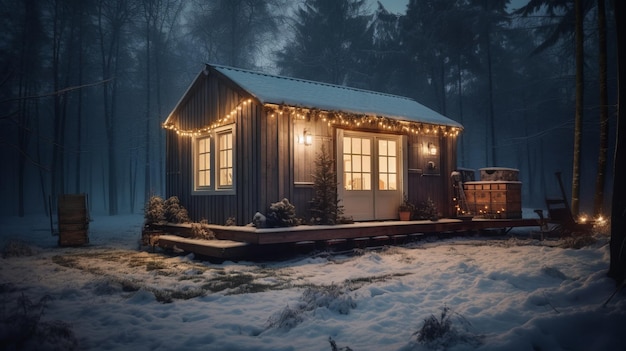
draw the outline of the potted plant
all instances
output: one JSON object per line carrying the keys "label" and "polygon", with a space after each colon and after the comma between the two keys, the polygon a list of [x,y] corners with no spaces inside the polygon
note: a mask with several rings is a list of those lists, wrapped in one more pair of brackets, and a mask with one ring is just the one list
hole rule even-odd
{"label": "potted plant", "polygon": [[415,207],[409,200],[405,193],[402,203],[399,205],[398,209],[400,220],[405,221],[406,221],[410,220],[412,216],[415,209]]}

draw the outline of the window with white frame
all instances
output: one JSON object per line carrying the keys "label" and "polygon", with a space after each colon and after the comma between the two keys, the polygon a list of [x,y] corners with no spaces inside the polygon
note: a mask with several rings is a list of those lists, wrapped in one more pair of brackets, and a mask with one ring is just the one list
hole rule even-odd
{"label": "window with white frame", "polygon": [[217,134],[219,148],[218,149],[218,157],[217,164],[219,168],[218,179],[217,183],[219,188],[224,189],[232,188],[233,184],[233,135],[232,130],[228,130],[221,133]]}
{"label": "window with white frame", "polygon": [[197,162],[196,169],[196,188],[203,189],[210,189],[211,185],[211,137],[209,136],[203,136],[196,139],[197,150],[196,161]]}
{"label": "window with white frame", "polygon": [[193,178],[193,194],[198,195],[214,194],[221,193],[221,194],[232,193],[234,181],[234,134],[232,126],[227,128],[222,128],[209,134],[194,137],[192,143],[194,177]]}
{"label": "window with white frame", "polygon": [[397,190],[398,169],[397,168],[397,142],[393,140],[378,139],[378,155],[379,161],[378,165],[379,181],[379,190]]}

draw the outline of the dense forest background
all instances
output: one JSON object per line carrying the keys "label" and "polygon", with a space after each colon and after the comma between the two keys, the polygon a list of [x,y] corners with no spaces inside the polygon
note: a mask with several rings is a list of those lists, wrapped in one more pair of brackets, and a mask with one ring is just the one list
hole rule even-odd
{"label": "dense forest background", "polygon": [[107,0],[0,0],[0,139],[1,151],[0,213],[7,216],[49,212],[50,199],[61,193],[88,193],[92,212],[113,214],[141,212],[147,195],[164,195],[164,133],[160,126],[204,63],[215,63],[407,96],[463,124],[465,129],[459,140],[458,166],[476,169],[489,166],[520,168],[523,185],[523,207],[542,207],[545,195],[561,194],[553,172],[562,171],[568,195],[580,198],[580,212],[603,212],[609,203],[615,135],[616,73],[615,25],[611,5],[601,0],[529,0],[517,7],[508,0],[410,0],[403,13],[390,13],[379,3],[362,0]]}

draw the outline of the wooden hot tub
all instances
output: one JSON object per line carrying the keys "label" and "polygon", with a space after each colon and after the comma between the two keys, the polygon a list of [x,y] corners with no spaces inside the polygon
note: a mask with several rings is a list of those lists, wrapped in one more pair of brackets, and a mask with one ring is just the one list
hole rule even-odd
{"label": "wooden hot tub", "polygon": [[522,218],[521,191],[522,184],[518,179],[519,170],[511,168],[493,167],[480,169],[480,181],[471,181],[463,183],[463,186],[469,210],[476,216],[483,216],[486,218],[501,218],[505,219]]}

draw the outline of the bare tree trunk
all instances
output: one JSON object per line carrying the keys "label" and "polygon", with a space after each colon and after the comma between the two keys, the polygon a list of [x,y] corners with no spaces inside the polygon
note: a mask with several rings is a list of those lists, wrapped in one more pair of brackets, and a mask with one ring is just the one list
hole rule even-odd
{"label": "bare tree trunk", "polygon": [[[29,114],[26,109],[27,109],[28,103],[26,99],[21,99],[18,103],[18,110],[17,114],[18,122],[18,148],[23,152],[19,152],[18,165],[18,216],[22,218],[25,214],[24,183],[26,159],[26,151],[29,141],[28,124],[29,126]],[[26,38],[22,38],[22,42],[20,66],[20,76],[18,90],[18,96],[20,97],[28,95],[28,89],[26,85],[25,72],[24,64],[25,60],[24,54],[26,50]],[[39,141],[37,145],[39,148]]]}
{"label": "bare tree trunk", "polygon": [[118,62],[120,55],[121,38],[123,26],[127,23],[131,14],[130,4],[124,0],[110,1],[101,0],[98,4],[97,29],[100,41],[100,52],[102,75],[104,80],[115,78],[111,81],[106,83],[103,88],[103,103],[104,109],[105,129],[107,141],[108,163],[108,199],[109,197],[108,209],[109,215],[116,215],[118,212],[117,189],[117,174],[116,136],[117,128],[116,124],[117,80],[119,68]]}
{"label": "bare tree trunk", "polygon": [[[158,162],[157,166],[158,172],[158,182],[155,180],[158,195],[163,193],[163,177],[164,171],[163,156],[164,152],[163,147],[163,131],[160,127],[162,122],[162,108],[161,85],[161,70],[163,69],[161,66],[162,41],[157,38],[154,48],[155,54],[155,73],[156,105],[157,122],[156,126],[158,158]],[[162,29],[158,31],[162,34]],[[146,201],[150,198],[148,197]]]}
{"label": "bare tree trunk", "polygon": [[136,153],[137,152],[133,151],[130,157],[129,162],[129,176],[130,188],[129,186],[130,194],[130,213],[134,213],[136,197],[136,187],[137,165],[137,158]]}
{"label": "bare tree trunk", "polygon": [[150,46],[153,17],[153,8],[152,1],[148,0],[143,2],[144,7],[146,38],[146,85],[145,126],[146,130],[145,143],[145,155],[144,178],[144,198],[146,202],[149,199],[152,188],[151,181],[151,167],[150,163],[151,149],[150,131],[151,111],[151,44]]}
{"label": "bare tree trunk", "polygon": [[488,96],[489,112],[488,116],[489,120],[489,132],[490,146],[491,166],[498,166],[496,145],[495,118],[494,108],[493,93],[493,80],[492,61],[490,33],[487,33],[486,48],[487,55],[488,83]]}
{"label": "bare tree trunk", "polygon": [[529,131],[529,119],[527,115],[527,100],[525,92],[522,92],[522,98],[523,116],[525,136],[525,149],[526,163],[527,171],[529,175],[526,182],[524,186],[527,190],[528,194],[533,194],[533,187],[535,182],[532,176],[533,172],[533,166],[531,160],[530,140]]}
{"label": "bare tree trunk", "polygon": [[609,122],[608,113],[607,68],[607,49],[605,0],[598,0],[598,25],[599,71],[600,105],[600,141],[597,176],[596,180],[594,202],[594,209],[593,211],[595,216],[602,214],[604,207],[604,197],[605,181],[607,165]]}
{"label": "bare tree trunk", "polygon": [[[51,175],[51,181],[50,188],[52,197],[56,199],[56,195],[63,193],[63,157],[62,130],[64,127],[62,112],[62,101],[65,96],[56,94],[53,99],[53,108],[54,118]],[[60,4],[56,0],[54,4],[52,43],[52,65],[53,91],[60,91],[60,55],[62,36],[62,29],[60,24],[59,11]]]}
{"label": "bare tree trunk", "polygon": [[[25,100],[19,102],[18,121],[19,121],[18,128],[18,147],[22,152],[19,153],[18,166],[18,216],[22,218],[25,214],[25,208],[24,189],[25,185],[24,180],[25,176],[26,152],[30,139],[27,127],[29,124],[29,117],[27,109],[28,104]],[[20,78],[19,91],[20,89],[20,95],[27,94],[28,90],[24,85],[23,78]]]}
{"label": "bare tree trunk", "polygon": [[618,67],[618,99],[617,130],[616,145],[614,163],[611,221],[610,264],[608,275],[614,279],[619,283],[623,282],[626,277],[626,253],[624,249],[626,241],[626,181],[626,168],[622,166],[626,163],[626,70],[626,2],[619,0],[613,0],[617,37]]}
{"label": "bare tree trunk", "polygon": [[[79,89],[78,93],[77,110],[77,153],[75,161],[75,167],[76,171],[75,178],[75,193],[81,193],[81,176],[82,172],[81,168],[82,146],[82,119],[83,97],[82,89]],[[79,23],[78,36],[78,84],[79,86],[83,84],[84,46],[83,37],[83,30],[84,26],[83,19],[83,2],[79,0],[78,19]]]}
{"label": "bare tree trunk", "polygon": [[[18,159],[18,182],[17,186],[18,198],[18,216],[23,217],[25,214],[26,200],[24,196],[26,173],[27,150],[30,143],[30,134],[31,120],[34,117],[38,122],[38,114],[37,103],[25,98],[30,95],[31,91],[37,88],[33,86],[34,77],[32,71],[36,63],[35,61],[39,53],[40,30],[41,25],[39,15],[38,2],[33,0],[27,0],[23,2],[23,11],[22,30],[20,34],[18,72],[19,78],[17,95],[19,98],[17,110],[17,137],[18,148],[20,151]],[[42,186],[42,193],[44,200],[44,206],[47,204],[45,190]],[[37,138],[37,151],[39,151],[40,144],[39,142],[40,138]],[[42,167],[39,172],[43,172]]]}
{"label": "bare tree trunk", "polygon": [[576,53],[576,91],[575,114],[574,139],[573,162],[572,185],[572,189],[571,210],[574,216],[578,215],[580,204],[580,173],[581,159],[582,137],[582,132],[584,85],[584,42],[583,21],[584,17],[582,0],[575,0],[575,6],[576,24],[575,31]]}
{"label": "bare tree trunk", "polygon": [[441,112],[444,116],[447,115],[446,96],[445,72],[445,64],[443,60],[442,60],[441,64],[439,67],[439,78],[441,85],[439,91],[440,100]]}
{"label": "bare tree trunk", "polygon": [[[160,128],[162,121],[162,74],[163,70],[161,58],[167,48],[169,42],[173,31],[183,7],[183,1],[170,0],[160,4],[165,7],[158,8],[154,20],[158,19],[158,23],[155,21],[155,28],[157,29],[155,39],[153,45],[155,74],[156,104],[156,113],[158,117],[156,124],[158,149],[158,180],[156,188],[158,193],[164,194],[165,189],[164,182],[164,137],[164,131]],[[169,28],[166,29],[166,24]],[[144,200],[149,200],[149,197]]]}
{"label": "bare tree trunk", "polygon": [[[109,215],[118,215],[118,210],[117,169],[116,139],[117,131],[116,121],[117,103],[117,80],[113,80],[112,84],[109,121],[107,124],[107,136],[109,168],[108,176],[109,180]],[[119,36],[116,42],[114,55],[115,59],[114,70],[114,77],[118,76],[118,66],[117,61],[119,57],[120,41]]]}
{"label": "bare tree trunk", "polygon": [[[457,84],[459,111],[459,122],[462,126],[464,122],[463,119],[463,104],[462,77],[461,64],[462,56],[463,55],[459,54],[457,65]],[[460,137],[461,150],[460,155],[461,157],[460,164],[465,167],[465,139],[462,134]]]}

